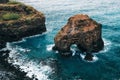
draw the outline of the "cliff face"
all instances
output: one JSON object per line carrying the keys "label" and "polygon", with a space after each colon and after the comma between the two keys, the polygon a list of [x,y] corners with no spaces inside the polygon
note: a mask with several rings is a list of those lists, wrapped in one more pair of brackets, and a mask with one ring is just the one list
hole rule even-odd
{"label": "cliff face", "polygon": [[[45,17],[43,13],[37,11],[33,8],[29,6],[23,5],[25,4],[17,3],[19,4],[15,3],[17,4],[0,4],[0,18],[1,16],[0,23],[0,48],[4,47],[7,41],[8,42],[15,41],[19,40],[24,37],[31,36],[36,34],[40,34],[46,31],[45,21]],[[17,16],[15,15],[16,13],[17,15]],[[20,17],[17,17],[18,16]]]}
{"label": "cliff face", "polygon": [[55,45],[53,48],[54,50],[58,50],[62,55],[67,56],[71,54],[70,51],[70,47],[72,44],[76,44],[78,47],[82,52],[86,52],[86,56],[85,59],[92,60],[92,56],[91,53],[93,52],[97,52],[103,49],[104,45],[103,41],[101,37],[101,29],[102,25],[93,20],[94,19],[89,18],[89,16],[81,14],[79,14],[74,16],[73,16],[68,19],[68,23],[61,29],[55,37],[54,39]]}
{"label": "cliff face", "polygon": [[9,2],[9,0],[0,0],[0,3],[5,3]]}
{"label": "cliff face", "polygon": [[[29,6],[27,6],[21,3],[17,2],[8,2],[10,3],[2,4],[0,4],[0,49],[5,47],[6,43],[6,42],[10,42],[19,40],[23,38],[24,37],[31,36],[36,34],[40,34],[46,31],[45,21],[45,17],[43,13],[39,12],[33,8]],[[34,80],[26,76],[26,73],[22,71],[18,68],[14,67],[12,64],[7,61],[7,59],[9,56],[9,50],[5,50],[7,51],[0,51],[0,72],[1,70],[0,77],[1,75],[0,80],[4,80],[8,79],[13,80]],[[2,0],[3,1],[2,3],[9,0]],[[0,2],[1,3],[1,1]]]}

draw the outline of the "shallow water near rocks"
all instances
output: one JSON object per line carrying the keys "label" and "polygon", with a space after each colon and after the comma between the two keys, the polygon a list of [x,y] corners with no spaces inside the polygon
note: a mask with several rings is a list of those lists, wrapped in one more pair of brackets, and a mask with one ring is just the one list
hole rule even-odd
{"label": "shallow water near rocks", "polygon": [[[21,70],[27,72],[27,76],[36,78],[39,80],[119,80],[120,78],[120,15],[120,11],[119,6],[120,0],[93,0],[73,0],[75,1],[67,0],[16,0],[25,3],[32,6],[39,11],[41,11],[45,14],[46,18],[46,23],[47,31],[46,33],[31,37],[27,38],[24,38],[23,41],[16,42],[12,43],[7,43],[6,48],[10,50],[11,50],[10,55],[8,61],[17,67],[21,68]],[[61,57],[57,52],[53,51],[52,52],[52,47],[54,44],[54,37],[59,30],[66,24],[69,17],[80,13],[87,14],[92,18],[103,25],[102,30],[102,35],[104,40],[105,46],[104,50],[100,51],[99,53],[95,53],[94,61],[92,62],[88,62],[83,60],[84,54],[79,54],[80,52],[76,53],[71,57],[67,58]],[[76,47],[72,48],[73,52],[73,54],[76,49]]]}

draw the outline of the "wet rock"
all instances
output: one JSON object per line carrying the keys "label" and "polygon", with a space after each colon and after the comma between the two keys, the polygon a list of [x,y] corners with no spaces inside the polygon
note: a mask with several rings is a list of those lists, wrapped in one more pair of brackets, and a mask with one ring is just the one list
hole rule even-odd
{"label": "wet rock", "polygon": [[25,80],[34,80],[26,76],[26,73],[20,70],[19,66],[17,67],[16,68],[13,64],[12,66],[12,63],[9,63],[7,59],[9,56],[9,52],[11,51],[7,50],[3,50],[5,51],[0,51],[0,77],[1,75],[0,80],[22,80],[20,79]]}
{"label": "wet rock", "polygon": [[[46,31],[45,21],[45,17],[43,13],[41,12],[39,12],[32,7],[19,3],[15,3],[17,4],[0,4],[0,18],[1,16],[0,23],[0,48],[1,49],[5,47],[6,46],[6,42],[11,42],[20,40],[24,37],[32,36],[33,35],[40,34]],[[1,71],[0,75],[0,77],[1,75],[0,80],[34,80],[26,76],[26,73],[22,71],[21,70],[19,67],[15,67],[15,66],[8,62],[9,52],[8,50],[4,51],[2,51],[0,50],[0,72]],[[13,19],[9,19],[11,18],[10,16],[11,14],[13,17],[13,13],[19,15],[17,16],[21,16],[17,19],[15,20]],[[2,17],[5,15],[7,15],[7,20]],[[5,72],[5,76],[4,73],[2,75],[2,71],[3,72]],[[3,0],[6,1],[8,0]],[[10,15],[7,14],[9,13]],[[1,70],[3,70],[4,68],[4,71]],[[2,66],[4,67],[1,67]]]}
{"label": "wet rock", "polygon": [[90,61],[94,60],[93,59],[93,55],[89,53],[87,53],[84,59]]}
{"label": "wet rock", "polygon": [[0,62],[4,64],[4,62],[9,56],[9,52],[11,51],[7,50],[5,51],[0,51]]}
{"label": "wet rock", "polygon": [[[101,35],[102,30],[101,32],[102,25],[99,23],[98,23],[92,19],[87,15],[82,14],[78,14],[76,15],[75,15],[71,17],[68,19],[68,23],[58,32],[54,39],[55,45],[53,48],[53,50],[57,50],[61,53],[62,53],[63,56],[67,56],[71,54],[70,51],[70,49],[71,45],[76,44],[79,49],[83,52],[86,52],[87,56],[85,57],[86,61],[87,59],[90,60],[92,59],[92,56],[90,56],[88,55],[94,52],[97,52],[103,49],[104,45]],[[91,57],[91,59],[89,58]]]}

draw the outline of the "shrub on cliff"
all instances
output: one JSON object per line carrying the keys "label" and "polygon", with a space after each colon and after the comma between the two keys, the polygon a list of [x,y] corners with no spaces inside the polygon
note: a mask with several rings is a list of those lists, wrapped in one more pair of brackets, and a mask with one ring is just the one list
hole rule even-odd
{"label": "shrub on cliff", "polygon": [[23,5],[23,3],[15,1],[10,1],[6,4],[19,4]]}
{"label": "shrub on cliff", "polygon": [[16,20],[20,18],[20,15],[16,13],[7,13],[3,15],[2,18],[4,20]]}

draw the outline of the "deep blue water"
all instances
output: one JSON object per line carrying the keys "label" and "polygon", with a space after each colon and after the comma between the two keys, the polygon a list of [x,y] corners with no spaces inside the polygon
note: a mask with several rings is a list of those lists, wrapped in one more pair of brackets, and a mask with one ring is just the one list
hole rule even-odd
{"label": "deep blue water", "polygon": [[[120,78],[120,10],[119,3],[120,5],[120,0],[91,0],[17,0],[23,2],[32,6],[39,11],[41,11],[45,14],[46,18],[46,22],[47,32],[41,35],[39,35],[23,39],[23,41],[21,41],[13,43],[9,43],[7,44],[7,48],[11,50],[11,54],[9,60],[11,62],[15,65],[19,65],[22,71],[28,72],[27,76],[32,77],[32,74],[33,75],[40,80],[45,80],[49,79],[54,80],[119,80]],[[83,60],[81,56],[77,54],[73,56],[68,58],[64,58],[60,56],[57,52],[52,51],[51,49],[54,44],[54,38],[58,31],[66,24],[69,17],[79,13],[82,14],[87,14],[92,18],[103,25],[102,30],[102,36],[104,40],[105,46],[104,50],[100,52],[95,54],[95,60],[92,62],[87,62]],[[44,61],[48,63],[50,63],[55,60],[58,61],[53,64],[57,67],[51,68],[48,64],[44,65],[42,65],[42,61]],[[54,74],[53,75],[55,69],[56,70],[58,71]],[[74,51],[77,48],[73,48]]]}

